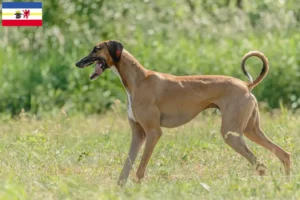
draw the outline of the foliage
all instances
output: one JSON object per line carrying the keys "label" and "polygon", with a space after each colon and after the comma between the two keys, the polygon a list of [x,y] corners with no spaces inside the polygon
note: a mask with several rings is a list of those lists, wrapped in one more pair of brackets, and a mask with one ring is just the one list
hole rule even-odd
{"label": "foliage", "polygon": [[[299,22],[300,10],[299,5],[296,1],[268,0],[245,1],[242,9],[235,7],[235,1],[203,1],[188,0],[167,1],[99,0],[52,0],[43,2],[43,27],[22,28],[12,27],[1,27],[0,32],[1,37],[0,50],[0,112],[18,114],[22,108],[33,113],[39,113],[64,108],[68,113],[72,112],[97,113],[102,112],[111,106],[114,99],[125,100],[125,93],[117,77],[108,71],[94,82],[89,82],[88,75],[93,69],[81,70],[75,67],[75,62],[85,55],[92,49],[93,45],[103,40],[114,39],[121,41],[130,52],[148,69],[179,75],[200,74],[224,74],[246,80],[240,69],[240,62],[243,55],[249,51],[256,49],[265,53],[270,62],[270,71],[266,79],[253,91],[259,100],[267,102],[270,108],[279,107],[280,102],[292,109],[300,108],[300,57],[299,53],[300,43]],[[253,58],[246,64],[253,77],[257,76],[261,69],[261,63]]]}

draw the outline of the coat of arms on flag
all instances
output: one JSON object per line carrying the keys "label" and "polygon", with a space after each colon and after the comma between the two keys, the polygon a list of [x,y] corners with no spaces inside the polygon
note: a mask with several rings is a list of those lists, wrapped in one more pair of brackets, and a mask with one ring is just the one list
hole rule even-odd
{"label": "coat of arms on flag", "polygon": [[2,26],[42,26],[42,2],[3,2],[2,5]]}

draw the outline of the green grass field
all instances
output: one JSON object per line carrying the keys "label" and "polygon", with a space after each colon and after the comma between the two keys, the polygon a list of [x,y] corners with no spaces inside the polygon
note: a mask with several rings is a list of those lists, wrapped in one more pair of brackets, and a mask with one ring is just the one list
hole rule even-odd
{"label": "green grass field", "polygon": [[[0,199],[145,199],[300,199],[299,155],[300,151],[298,144],[300,140],[300,134],[299,130],[300,120],[299,114],[291,114],[284,109],[262,114],[262,126],[267,135],[276,143],[291,153],[292,157],[292,174],[289,182],[285,178],[282,165],[273,154],[251,142],[247,141],[251,149],[267,166],[267,174],[264,178],[257,176],[247,162],[225,144],[219,132],[220,126],[220,115],[214,111],[209,111],[201,114],[189,124],[173,129],[163,129],[164,133],[156,148],[148,166],[144,181],[140,184],[134,183],[134,172],[132,172],[125,188],[116,187],[116,183],[129,147],[131,132],[124,113],[124,105],[118,102],[112,112],[103,115],[75,116],[69,117],[63,112],[39,119],[22,112],[18,119],[10,119],[3,116],[0,121]],[[136,170],[140,158],[139,156],[134,166]]]}

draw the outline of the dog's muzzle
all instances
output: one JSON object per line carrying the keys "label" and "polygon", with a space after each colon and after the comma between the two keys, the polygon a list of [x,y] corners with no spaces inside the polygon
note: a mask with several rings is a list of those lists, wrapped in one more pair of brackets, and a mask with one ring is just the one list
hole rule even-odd
{"label": "dog's muzzle", "polygon": [[96,62],[95,69],[94,73],[90,76],[90,79],[93,80],[95,79],[103,73],[108,67],[108,66],[105,59],[101,57],[91,57],[87,56],[76,63],[76,66],[80,68],[84,68],[87,67]]}

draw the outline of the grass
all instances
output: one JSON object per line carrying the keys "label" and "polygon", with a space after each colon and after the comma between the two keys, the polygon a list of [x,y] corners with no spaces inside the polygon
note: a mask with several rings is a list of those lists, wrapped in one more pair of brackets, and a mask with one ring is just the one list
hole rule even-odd
{"label": "grass", "polygon": [[[124,105],[118,103],[113,112],[103,115],[83,116],[79,115],[69,116],[64,112],[54,114],[50,117],[45,117],[38,119],[25,113],[21,113],[19,119],[10,119],[2,116],[0,124],[0,199],[300,199],[299,159],[300,147],[296,144],[300,139],[299,128],[300,119],[299,114],[291,114],[283,108],[279,111],[274,111],[262,114],[262,127],[270,138],[276,143],[291,153],[293,163],[291,181],[286,181],[281,163],[269,152],[253,143],[247,141],[251,149],[267,166],[267,175],[263,177],[258,177],[244,158],[238,155],[224,143],[219,133],[220,125],[220,115],[212,111],[203,113],[190,123],[184,126],[173,129],[163,129],[164,134],[157,146],[148,166],[144,181],[140,185],[134,182],[134,173],[132,172],[125,188],[120,188],[115,185],[128,151],[130,140],[130,128],[124,115]],[[136,171],[140,156],[134,166]]]}

